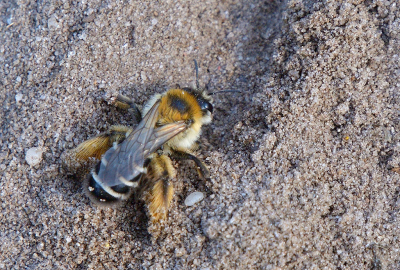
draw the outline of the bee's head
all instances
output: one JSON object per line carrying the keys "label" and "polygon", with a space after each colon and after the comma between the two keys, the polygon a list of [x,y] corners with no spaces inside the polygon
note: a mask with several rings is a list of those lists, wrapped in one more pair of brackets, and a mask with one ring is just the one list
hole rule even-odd
{"label": "bee's head", "polygon": [[196,97],[197,100],[203,112],[207,112],[207,111],[211,113],[212,115],[213,111],[212,98],[209,96],[203,91],[198,97]]}
{"label": "bee's head", "polygon": [[207,95],[208,94],[204,91],[199,89],[194,89],[186,87],[182,89],[194,96],[202,111],[204,115],[213,113],[213,106],[212,104],[213,100],[211,96]]}

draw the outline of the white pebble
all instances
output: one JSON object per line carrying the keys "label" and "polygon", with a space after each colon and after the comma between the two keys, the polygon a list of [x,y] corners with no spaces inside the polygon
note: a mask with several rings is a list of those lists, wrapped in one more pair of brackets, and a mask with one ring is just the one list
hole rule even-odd
{"label": "white pebble", "polygon": [[26,153],[25,159],[27,163],[31,166],[34,166],[40,163],[42,159],[43,149],[39,147],[32,147],[34,148],[30,148]]}
{"label": "white pebble", "polygon": [[23,96],[23,95],[19,93],[20,94],[16,94],[15,97],[15,99],[17,103],[22,100]]}
{"label": "white pebble", "polygon": [[192,206],[197,203],[203,200],[204,196],[202,192],[194,192],[189,195],[188,196],[185,200],[185,202],[184,202],[186,206]]}
{"label": "white pebble", "polygon": [[57,17],[53,14],[54,15],[50,17],[48,21],[48,28],[53,29],[61,28],[60,27],[60,25],[57,20]]}

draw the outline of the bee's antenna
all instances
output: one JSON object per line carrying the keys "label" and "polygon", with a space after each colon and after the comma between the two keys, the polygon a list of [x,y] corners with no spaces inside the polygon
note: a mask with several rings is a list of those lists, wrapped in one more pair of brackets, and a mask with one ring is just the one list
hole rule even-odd
{"label": "bee's antenna", "polygon": [[200,87],[198,77],[198,65],[196,60],[194,60],[195,67],[196,79],[196,89],[199,89]]}
{"label": "bee's antenna", "polygon": [[212,95],[221,93],[232,92],[242,93],[242,91],[236,90],[222,90],[220,91],[208,93],[208,95]]}

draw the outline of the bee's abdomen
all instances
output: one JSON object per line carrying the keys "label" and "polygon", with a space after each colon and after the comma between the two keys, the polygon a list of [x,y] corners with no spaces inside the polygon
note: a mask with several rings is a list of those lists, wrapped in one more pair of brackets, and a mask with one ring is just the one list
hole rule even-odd
{"label": "bee's abdomen", "polygon": [[132,187],[126,185],[122,183],[114,186],[109,186],[102,184],[98,179],[98,172],[102,163],[100,162],[92,172],[91,172],[86,181],[85,190],[92,201],[99,204],[112,204],[117,203],[124,199],[127,199],[130,195],[132,191]]}

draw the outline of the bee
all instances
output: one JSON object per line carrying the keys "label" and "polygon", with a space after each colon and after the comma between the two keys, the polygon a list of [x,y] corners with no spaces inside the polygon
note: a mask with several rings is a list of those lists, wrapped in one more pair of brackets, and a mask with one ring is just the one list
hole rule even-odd
{"label": "bee", "polygon": [[144,199],[147,204],[150,217],[153,223],[166,218],[173,197],[174,191],[171,181],[177,175],[170,159],[191,160],[196,164],[200,178],[206,179],[210,177],[209,171],[203,162],[192,153],[197,147],[197,141],[200,137],[202,126],[211,123],[213,110],[212,100],[211,96],[199,88],[197,64],[195,60],[196,76],[196,89],[187,87],[171,89],[161,94],[156,94],[146,103],[141,112],[130,98],[120,95],[116,96],[115,105],[121,108],[130,109],[134,114],[139,124],[133,129],[129,127],[119,125],[113,126],[106,132],[84,142],[68,152],[66,162],[71,166],[71,161],[84,162],[94,159],[98,161],[84,182],[84,189],[92,201],[98,204],[109,206],[128,199],[134,191],[144,190]]}

